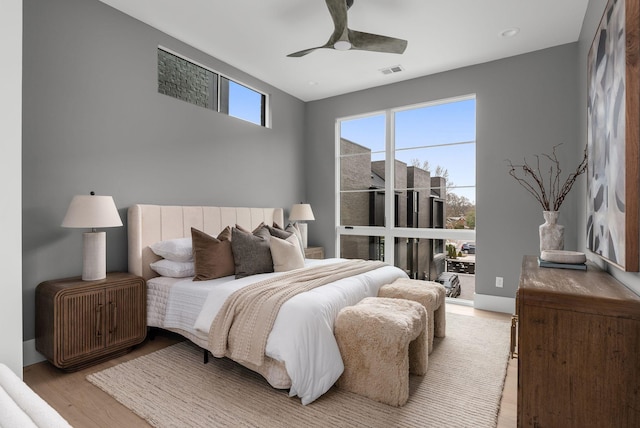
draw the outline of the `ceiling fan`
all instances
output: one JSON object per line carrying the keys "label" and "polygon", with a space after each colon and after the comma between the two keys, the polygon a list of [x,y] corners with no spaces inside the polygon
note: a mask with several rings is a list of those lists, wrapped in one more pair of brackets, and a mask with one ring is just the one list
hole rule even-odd
{"label": "ceiling fan", "polygon": [[354,0],[325,0],[328,8],[333,20],[335,29],[326,44],[296,52],[286,55],[289,57],[302,57],[312,52],[317,49],[328,48],[342,51],[351,50],[358,50],[401,54],[405,51],[408,41],[391,37],[373,34],[352,30],[348,28],[347,17],[347,11],[353,4]]}

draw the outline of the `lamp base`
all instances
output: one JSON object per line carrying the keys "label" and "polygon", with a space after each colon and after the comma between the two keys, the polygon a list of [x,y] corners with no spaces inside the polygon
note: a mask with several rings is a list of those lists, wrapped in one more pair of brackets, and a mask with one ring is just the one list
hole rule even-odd
{"label": "lamp base", "polygon": [[307,224],[303,222],[297,222],[297,225],[302,237],[302,240],[303,248],[307,248],[308,246],[308,242],[307,237],[308,235],[307,230],[308,232]]}
{"label": "lamp base", "polygon": [[106,232],[102,231],[100,232],[87,232],[83,233],[83,261],[82,280],[87,281],[99,280],[106,278]]}

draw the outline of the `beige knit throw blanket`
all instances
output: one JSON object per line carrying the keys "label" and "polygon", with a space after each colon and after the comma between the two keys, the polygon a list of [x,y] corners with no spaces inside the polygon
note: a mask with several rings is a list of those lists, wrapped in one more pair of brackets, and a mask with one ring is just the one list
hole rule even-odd
{"label": "beige knit throw blanket", "polygon": [[384,266],[385,262],[358,260],[351,260],[332,264],[300,269],[244,287],[228,297],[211,324],[208,341],[209,349],[215,357],[227,356],[238,362],[263,365],[266,343],[280,308],[287,300],[298,294],[343,278],[367,272]]}

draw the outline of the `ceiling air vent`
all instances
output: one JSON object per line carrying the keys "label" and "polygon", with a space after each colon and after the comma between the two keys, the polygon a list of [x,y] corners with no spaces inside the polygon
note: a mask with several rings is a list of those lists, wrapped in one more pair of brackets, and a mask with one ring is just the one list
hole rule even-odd
{"label": "ceiling air vent", "polygon": [[405,71],[404,70],[401,65],[395,65],[397,66],[393,66],[386,68],[380,70],[382,74],[387,75],[397,73],[403,71]]}

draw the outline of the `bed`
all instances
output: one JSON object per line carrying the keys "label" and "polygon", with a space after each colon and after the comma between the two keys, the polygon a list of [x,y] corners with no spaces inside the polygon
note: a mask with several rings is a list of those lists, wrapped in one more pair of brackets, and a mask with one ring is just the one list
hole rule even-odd
{"label": "bed", "polygon": [[[191,237],[192,227],[215,237],[224,227],[237,225],[250,231],[262,223],[284,225],[284,214],[282,208],[263,208],[188,206],[132,205],[128,211],[129,271],[147,280],[147,325],[179,333],[202,348],[208,349],[211,321],[228,296],[240,289],[254,283],[276,277],[283,273],[263,273],[236,279],[232,276],[204,281],[192,281],[192,277],[174,278],[158,275],[149,265],[162,259],[149,248],[157,242]],[[300,397],[303,405],[314,401],[331,387],[344,370],[333,332],[333,323],[340,309],[356,303],[364,297],[375,296],[382,285],[407,276],[401,269],[386,265],[370,271],[337,281],[297,295],[282,305],[267,340],[263,361],[259,365],[244,361],[240,363],[262,375],[274,388],[289,389],[290,395]],[[321,266],[328,269],[339,259],[307,260],[304,267]]]}
{"label": "bed", "polygon": [[71,428],[67,421],[49,404],[37,394],[13,372],[4,364],[0,362],[0,427],[17,427],[26,428],[30,427],[37,428]]}

